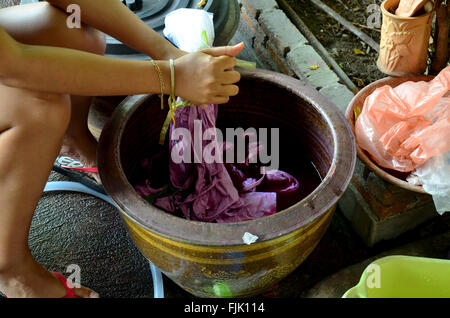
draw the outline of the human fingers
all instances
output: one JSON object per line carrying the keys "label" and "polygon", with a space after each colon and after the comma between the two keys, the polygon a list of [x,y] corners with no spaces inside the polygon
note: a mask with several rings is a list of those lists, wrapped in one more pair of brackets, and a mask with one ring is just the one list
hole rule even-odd
{"label": "human fingers", "polygon": [[214,58],[214,62],[220,70],[229,70],[233,69],[236,65],[237,59],[234,57],[227,56],[223,55],[225,56],[215,57]]}
{"label": "human fingers", "polygon": [[236,96],[239,92],[239,87],[236,85],[222,85],[221,93],[218,95],[225,96]]}
{"label": "human fingers", "polygon": [[200,51],[210,55],[218,57],[223,55],[230,56],[236,56],[242,51],[244,47],[244,43],[242,42],[238,44],[233,46],[225,46],[209,48]]}
{"label": "human fingers", "polygon": [[222,84],[226,85],[231,84],[233,84],[239,82],[241,78],[241,74],[238,72],[233,70],[231,71],[225,71],[222,77]]}
{"label": "human fingers", "polygon": [[223,104],[228,103],[230,98],[228,97],[230,96],[218,96],[214,97],[214,104]]}

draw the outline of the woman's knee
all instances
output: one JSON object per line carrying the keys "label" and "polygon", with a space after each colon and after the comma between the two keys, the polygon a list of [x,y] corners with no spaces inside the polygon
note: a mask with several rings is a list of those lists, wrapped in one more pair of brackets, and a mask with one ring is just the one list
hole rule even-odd
{"label": "woman's knee", "polygon": [[[6,30],[14,39],[24,44],[53,46],[74,49],[88,52],[96,54],[103,55],[106,48],[106,39],[103,33],[85,24],[81,24],[80,28],[69,28],[67,23],[69,16],[65,11],[46,2],[39,2],[26,5],[11,7],[0,10],[0,26]],[[29,25],[33,27],[23,27]]]}
{"label": "woman's knee", "polygon": [[17,111],[19,120],[17,124],[26,130],[38,134],[43,134],[56,137],[60,137],[63,136],[70,122],[71,108],[70,97],[67,95],[39,93],[31,93],[26,99],[29,104],[24,107],[19,107]]}

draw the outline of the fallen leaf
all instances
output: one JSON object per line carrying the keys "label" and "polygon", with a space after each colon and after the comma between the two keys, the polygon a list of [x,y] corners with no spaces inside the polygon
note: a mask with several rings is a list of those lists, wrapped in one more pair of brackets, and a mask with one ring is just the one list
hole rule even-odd
{"label": "fallen leaf", "polygon": [[353,77],[353,79],[357,81],[357,85],[360,87],[364,87],[365,83],[364,85],[364,80],[361,79],[356,77]]}
{"label": "fallen leaf", "polygon": [[354,48],[353,50],[356,55],[366,55],[364,54],[366,53],[361,50],[357,48]]}

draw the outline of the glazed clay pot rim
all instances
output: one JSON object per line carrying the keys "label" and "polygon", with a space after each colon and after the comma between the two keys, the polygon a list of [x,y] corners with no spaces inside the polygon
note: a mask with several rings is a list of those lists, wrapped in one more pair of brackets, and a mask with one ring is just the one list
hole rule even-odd
{"label": "glazed clay pot rim", "polygon": [[[375,89],[383,86],[384,85],[391,85],[397,82],[396,86],[409,80],[420,81],[430,81],[434,76],[422,75],[413,75],[415,76],[395,77],[386,77],[376,81],[368,85],[358,92],[350,102],[345,114],[348,122],[356,137],[355,131],[354,114],[353,109],[358,106],[362,110],[364,103],[360,104],[357,103],[361,97],[370,95]],[[356,148],[359,159],[378,176],[392,184],[396,185],[402,188],[412,191],[426,194],[426,193],[422,186],[416,186],[411,184],[388,173],[388,172],[381,168],[374,162],[370,158],[362,148],[356,143]]]}
{"label": "glazed clay pot rim", "polygon": [[400,16],[393,14],[386,9],[385,6],[390,0],[384,0],[380,6],[383,14],[390,17],[390,18],[395,19],[407,21],[410,20],[410,21],[415,20],[422,19],[426,17],[429,17],[433,12],[434,11],[428,12],[427,12],[419,16],[406,17]]}
{"label": "glazed clay pot rim", "polygon": [[[241,71],[242,78],[269,82],[302,98],[312,106],[324,119],[331,131],[334,144],[333,161],[326,176],[317,188],[305,198],[296,204],[271,216],[261,218],[256,220],[233,223],[210,223],[187,220],[170,214],[147,203],[134,189],[128,181],[121,166],[120,159],[120,142],[125,125],[136,110],[150,95],[129,96],[121,105],[127,105],[127,100],[135,104],[124,111],[121,106],[117,107],[111,119],[105,126],[100,139],[98,160],[101,179],[106,191],[120,208],[121,212],[138,225],[150,232],[168,238],[200,245],[220,246],[243,245],[242,236],[246,231],[259,237],[258,242],[265,241],[276,238],[308,225],[331,209],[337,202],[347,187],[353,174],[356,162],[356,145],[352,131],[343,114],[329,101],[308,84],[283,74],[260,69],[253,71]],[[112,177],[113,170],[120,174]],[[315,103],[326,107],[317,107]],[[286,86],[281,86],[281,81]]]}

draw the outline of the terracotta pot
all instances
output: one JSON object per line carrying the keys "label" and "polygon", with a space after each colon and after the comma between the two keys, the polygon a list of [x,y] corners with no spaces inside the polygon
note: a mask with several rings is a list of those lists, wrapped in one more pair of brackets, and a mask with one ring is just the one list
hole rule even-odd
{"label": "terracotta pot", "polygon": [[[117,108],[101,134],[98,159],[100,175],[107,192],[117,204],[130,234],[140,251],[167,276],[188,292],[201,297],[239,297],[255,295],[265,291],[292,272],[314,249],[325,232],[338,200],[346,189],[353,174],[356,158],[356,151],[354,137],[345,118],[335,106],[311,87],[304,83],[288,76],[268,71],[258,70],[242,73],[240,84],[240,93],[219,109],[218,126],[231,128],[242,127],[276,127],[280,129],[280,157],[283,170],[289,171],[296,166],[303,156],[312,161],[323,179],[315,189],[300,202],[271,216],[251,221],[224,224],[197,222],[174,216],[151,205],[137,194],[129,181],[149,145],[158,143],[160,131],[167,111],[161,111],[159,95],[141,95],[128,97]],[[242,238],[246,231],[259,237],[255,243],[246,246]]]}
{"label": "terracotta pot", "polygon": [[404,17],[398,16],[392,13],[398,5],[401,0],[385,0],[381,5],[381,9],[383,17],[383,21],[381,30],[380,49],[379,57],[377,61],[377,65],[380,71],[388,75],[395,76],[406,76],[414,74],[420,74],[424,72],[426,68],[427,57],[432,21],[432,12],[415,17]]}
{"label": "terracotta pot", "polygon": [[[365,87],[356,95],[354,97],[350,103],[346,111],[346,118],[355,134],[355,117],[354,111],[357,106],[362,111],[364,104],[366,98],[373,93],[376,89],[386,85],[393,87],[395,87],[407,81],[412,81],[416,82],[421,81],[429,81],[433,79],[433,76],[419,75],[421,76],[407,77],[387,77],[374,82]],[[418,186],[412,185],[405,180],[409,173],[403,173],[381,167],[376,164],[370,157],[368,153],[357,145],[356,144],[357,153],[360,160],[377,175],[386,181],[408,190],[420,193],[426,193],[422,187],[423,186]]]}

